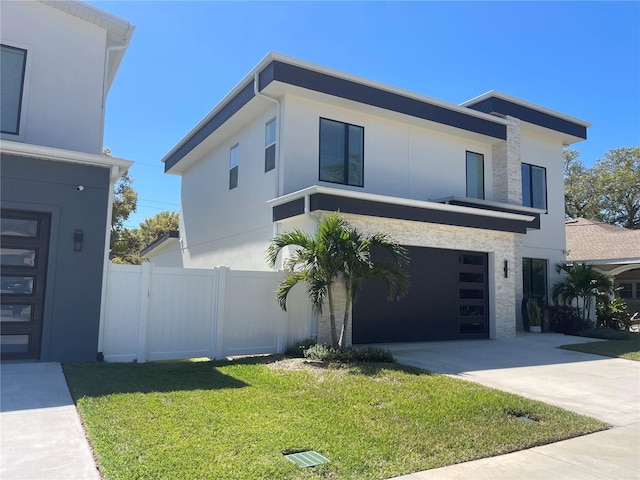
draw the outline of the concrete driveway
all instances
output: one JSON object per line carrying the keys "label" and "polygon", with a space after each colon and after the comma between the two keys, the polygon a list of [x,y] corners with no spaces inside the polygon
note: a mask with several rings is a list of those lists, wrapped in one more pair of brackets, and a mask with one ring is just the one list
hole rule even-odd
{"label": "concrete driveway", "polygon": [[541,334],[519,333],[517,337],[509,339],[395,344],[380,345],[393,352],[397,362],[449,375],[534,399],[599,419],[616,428],[606,431],[520,452],[408,475],[397,478],[402,480],[481,478],[502,479],[519,478],[640,479],[640,362],[610,358],[559,349],[560,345],[589,342],[594,340],[557,334]]}

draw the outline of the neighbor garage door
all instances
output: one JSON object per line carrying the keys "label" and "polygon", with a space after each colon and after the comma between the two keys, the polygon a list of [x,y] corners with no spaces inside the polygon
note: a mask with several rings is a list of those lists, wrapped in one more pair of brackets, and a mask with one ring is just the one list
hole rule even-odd
{"label": "neighbor garage door", "polygon": [[370,280],[363,286],[353,306],[353,343],[405,342],[418,341],[488,338],[488,258],[486,253],[415,247],[407,247],[411,257],[409,272],[411,276],[411,288],[408,296],[398,302],[386,301],[386,289],[380,280]]}

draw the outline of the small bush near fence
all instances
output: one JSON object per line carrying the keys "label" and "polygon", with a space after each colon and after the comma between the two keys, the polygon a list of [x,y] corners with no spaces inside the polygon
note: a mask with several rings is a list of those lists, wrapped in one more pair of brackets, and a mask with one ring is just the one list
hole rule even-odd
{"label": "small bush near fence", "polygon": [[370,346],[364,347],[359,347],[333,348],[324,344],[319,344],[313,339],[309,338],[287,345],[284,352],[285,356],[292,357],[307,358],[313,360],[330,362],[351,363],[361,362],[392,363],[395,361],[391,352],[383,348]]}
{"label": "small bush near fence", "polygon": [[317,343],[315,339],[309,338],[294,343],[286,346],[284,351],[284,355],[290,357],[296,357],[301,358],[305,356],[304,352],[313,346]]}
{"label": "small bush near fence", "polygon": [[394,363],[393,355],[387,350],[377,347],[370,346],[361,348],[355,347],[339,348],[335,348],[322,344],[316,344],[305,350],[304,351],[304,357],[309,359],[322,361],[347,363],[364,362],[389,363]]}

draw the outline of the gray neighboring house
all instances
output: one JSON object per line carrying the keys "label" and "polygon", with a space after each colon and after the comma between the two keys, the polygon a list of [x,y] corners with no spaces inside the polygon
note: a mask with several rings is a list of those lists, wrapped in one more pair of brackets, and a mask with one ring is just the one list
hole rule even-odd
{"label": "gray neighboring house", "polygon": [[613,279],[615,286],[619,288],[618,295],[627,301],[629,312],[640,312],[640,230],[632,230],[583,218],[577,218],[566,222],[567,256],[567,261],[573,263],[585,263],[593,265],[595,269]]}
{"label": "gray neighboring house", "polygon": [[29,1],[0,3],[1,61],[1,242],[0,349],[2,360],[96,361],[104,284],[103,274],[108,258],[107,250],[113,198],[113,185],[133,162],[102,155],[106,97],[134,29],[128,22],[82,2]]}

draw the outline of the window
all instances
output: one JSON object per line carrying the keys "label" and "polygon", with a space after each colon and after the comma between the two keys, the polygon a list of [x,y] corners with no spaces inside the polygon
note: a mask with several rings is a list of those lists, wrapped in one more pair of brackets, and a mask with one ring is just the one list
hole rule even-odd
{"label": "window", "polygon": [[265,127],[265,158],[264,171],[267,172],[275,168],[276,148],[276,119],[274,118],[267,123]]}
{"label": "window", "polygon": [[547,297],[547,259],[541,259],[523,258],[523,294],[524,298],[537,298],[545,302]]}
{"label": "window", "polygon": [[2,87],[0,91],[1,132],[15,135],[19,135],[21,108],[26,60],[27,51],[18,48],[2,45],[0,63],[3,67],[0,69],[1,75],[1,83]]}
{"label": "window", "polygon": [[466,196],[470,198],[484,199],[484,155],[477,153],[466,151]]}
{"label": "window", "polygon": [[238,185],[238,179],[239,157],[239,143],[230,148],[229,176],[229,190],[236,188]]}
{"label": "window", "polygon": [[521,166],[522,180],[522,188],[523,206],[533,207],[547,210],[546,168],[523,163]]}
{"label": "window", "polygon": [[320,156],[319,177],[321,181],[363,187],[363,180],[364,136],[364,128],[332,120],[320,118]]}
{"label": "window", "polygon": [[617,285],[618,291],[618,295],[620,298],[627,299],[633,299],[634,297],[634,284],[631,282],[623,282],[625,283],[620,283]]}

